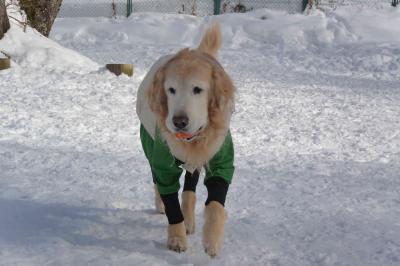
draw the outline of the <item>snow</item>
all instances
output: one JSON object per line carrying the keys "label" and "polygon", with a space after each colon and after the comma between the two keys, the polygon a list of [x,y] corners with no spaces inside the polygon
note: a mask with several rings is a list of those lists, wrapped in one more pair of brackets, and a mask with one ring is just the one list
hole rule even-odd
{"label": "snow", "polygon": [[0,49],[7,54],[12,56],[18,66],[22,67],[39,68],[46,68],[50,70],[58,70],[62,71],[67,68],[71,71],[79,72],[84,71],[91,71],[96,70],[99,68],[98,64],[72,50],[66,49],[54,42],[42,36],[38,32],[34,32],[29,27],[28,34],[26,34],[16,27],[12,27],[0,45]]}
{"label": "snow", "polygon": [[[400,260],[400,80],[400,42],[398,25],[399,9],[390,8],[372,10],[348,7],[325,13],[315,10],[306,15],[267,10],[202,18],[183,15],[137,13],[127,19],[83,18],[57,19],[49,40],[29,28],[25,34],[15,23],[0,44],[0,49],[11,56],[13,67],[0,73],[0,265],[331,265],[398,265]],[[202,214],[207,190],[199,183],[196,215],[198,231],[189,238],[189,250],[181,255],[166,249],[166,217],[154,213],[151,174],[139,142],[139,123],[134,110],[138,86],[151,65],[158,57],[198,43],[202,33],[213,20],[221,23],[224,41],[219,58],[239,89],[231,130],[235,144],[237,169],[226,203],[228,217],[222,254],[213,260],[206,256],[201,245]],[[132,78],[110,74],[101,66],[113,62],[134,63],[136,72]]]}
{"label": "snow", "polygon": [[347,21],[349,21],[349,27],[353,28],[358,34],[359,38],[363,40],[371,42],[398,43],[399,41],[400,31],[399,27],[392,26],[400,23],[400,8],[387,8],[385,12],[377,12],[373,10],[365,8],[354,9],[359,12],[355,12],[351,9],[341,8],[335,12],[336,16],[340,18],[343,17]]}
{"label": "snow", "polygon": [[[66,49],[57,43],[46,38],[32,28],[28,27],[24,30],[22,25],[14,19],[10,19],[12,26],[0,43],[0,51],[12,57],[17,66],[21,67],[40,68],[45,68],[49,70],[57,70],[62,71],[66,69],[77,72],[88,71],[92,71],[99,68],[98,64],[74,51],[69,49]],[[9,6],[9,14],[11,15],[19,21],[25,21],[24,15],[15,4]]]}

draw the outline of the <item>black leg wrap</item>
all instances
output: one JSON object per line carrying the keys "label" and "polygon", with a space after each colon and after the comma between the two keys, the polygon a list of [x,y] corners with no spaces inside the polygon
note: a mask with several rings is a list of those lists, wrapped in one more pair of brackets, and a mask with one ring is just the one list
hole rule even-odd
{"label": "black leg wrap", "polygon": [[174,193],[165,195],[161,195],[161,198],[163,202],[165,207],[165,211],[169,224],[177,224],[183,222],[184,220],[183,214],[182,214],[179,202],[178,195],[178,191]]}
{"label": "black leg wrap", "polygon": [[187,172],[186,171],[184,184],[183,191],[191,191],[196,192],[196,188],[198,181],[199,177],[199,173],[197,170],[193,172],[193,174],[189,173],[191,172]]}
{"label": "black leg wrap", "polygon": [[224,206],[229,186],[229,185],[223,178],[219,177],[210,177],[205,183],[205,187],[206,185],[208,192],[208,196],[205,205],[207,205],[212,201],[216,201],[220,203],[220,204]]}

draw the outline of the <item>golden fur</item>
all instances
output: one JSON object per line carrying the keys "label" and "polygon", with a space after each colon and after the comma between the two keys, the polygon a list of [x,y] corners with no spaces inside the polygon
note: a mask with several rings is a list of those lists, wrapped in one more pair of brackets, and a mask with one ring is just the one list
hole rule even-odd
{"label": "golden fur", "polygon": [[181,223],[169,225],[168,228],[168,238],[167,242],[168,248],[177,252],[184,252],[187,248],[187,242],[186,231],[185,227],[184,222],[181,222]]}
{"label": "golden fur", "polygon": [[[231,80],[219,63],[215,59],[221,44],[221,35],[218,25],[213,25],[206,33],[197,49],[191,50],[186,48],[180,51],[156,72],[151,86],[148,90],[147,97],[151,110],[156,114],[158,126],[162,135],[165,139],[172,154],[190,168],[200,170],[215,154],[222,144],[229,129],[230,119],[234,106],[234,98],[235,88]],[[173,133],[169,131],[166,125],[166,121],[168,114],[168,106],[167,97],[164,87],[164,83],[168,75],[190,76],[194,73],[211,86],[208,95],[208,106],[204,109],[208,111],[208,124],[192,142],[185,142],[177,139]],[[212,257],[217,256],[222,246],[226,214],[223,206],[215,201],[211,201],[205,209],[205,221],[203,229],[203,245],[207,254]],[[194,234],[195,226],[195,214],[194,210],[196,199],[195,192],[185,191],[182,195],[182,210],[184,217],[184,222],[168,226],[168,247],[178,252],[185,251],[187,247],[187,239],[186,234]],[[165,210],[158,193],[157,188],[155,187],[157,209],[161,212]]]}
{"label": "golden fur", "polygon": [[203,233],[202,240],[205,251],[210,257],[214,257],[218,255],[222,247],[224,238],[224,228],[225,222],[227,215],[223,207],[220,203],[215,201],[211,201],[205,208],[204,215],[204,220],[205,220],[203,228]]}
{"label": "golden fur", "polygon": [[[150,107],[157,117],[158,125],[163,136],[166,140],[172,154],[192,169],[201,169],[215,154],[223,143],[229,128],[230,116],[233,110],[235,88],[231,80],[219,63],[215,59],[216,55],[221,43],[220,31],[218,26],[214,24],[206,33],[197,49],[191,50],[187,48],[180,51],[170,60],[157,71],[151,87],[148,91],[147,95]],[[167,100],[167,96],[164,89],[164,82],[167,74],[189,75],[194,71],[199,72],[204,80],[207,80],[211,85],[208,103],[208,125],[200,134],[197,138],[190,142],[184,142],[176,138],[174,134],[169,131],[165,123],[168,113]]]}
{"label": "golden fur", "polygon": [[154,198],[156,209],[160,214],[164,214],[165,212],[165,207],[163,203],[159,192],[156,184],[154,184],[154,193],[155,197]]}
{"label": "golden fur", "polygon": [[196,196],[195,192],[191,191],[183,191],[182,194],[182,202],[181,207],[182,213],[184,217],[184,222],[186,229],[186,231],[187,235],[192,234],[194,234],[195,230],[195,212]]}

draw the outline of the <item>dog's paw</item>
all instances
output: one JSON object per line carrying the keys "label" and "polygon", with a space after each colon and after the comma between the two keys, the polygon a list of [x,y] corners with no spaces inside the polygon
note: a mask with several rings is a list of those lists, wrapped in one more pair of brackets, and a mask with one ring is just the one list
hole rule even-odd
{"label": "dog's paw", "polygon": [[193,221],[186,221],[185,219],[185,223],[186,233],[188,235],[190,235],[195,233],[195,222]]}
{"label": "dog's paw", "polygon": [[169,237],[168,240],[168,247],[169,249],[179,253],[182,252],[186,251],[187,247],[187,242],[186,237]]}
{"label": "dog's paw", "polygon": [[206,207],[205,212],[205,221],[203,229],[203,246],[206,253],[212,258],[216,257],[219,254],[222,247],[224,235],[224,226],[226,215],[224,208],[221,204],[215,201],[211,201]]}
{"label": "dog's paw", "polygon": [[214,245],[210,245],[206,247],[204,247],[204,249],[205,253],[211,257],[211,258],[215,258],[219,253],[220,248],[215,245],[213,246]]}
{"label": "dog's paw", "polygon": [[221,239],[217,236],[203,235],[203,245],[205,253],[209,255],[212,258],[216,257],[220,252],[222,245],[222,239]]}
{"label": "dog's paw", "polygon": [[168,236],[167,245],[169,249],[181,253],[179,252],[184,252],[187,248],[187,242],[186,231],[185,226],[183,222],[182,222],[178,224],[169,225],[168,228]]}

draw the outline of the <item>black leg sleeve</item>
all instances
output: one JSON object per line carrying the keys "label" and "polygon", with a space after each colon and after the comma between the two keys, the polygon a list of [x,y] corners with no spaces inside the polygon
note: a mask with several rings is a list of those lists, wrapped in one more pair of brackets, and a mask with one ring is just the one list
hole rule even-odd
{"label": "black leg sleeve", "polygon": [[199,177],[199,173],[197,170],[193,172],[193,174],[189,173],[191,172],[187,172],[186,171],[184,184],[183,191],[191,191],[196,192],[196,188],[198,181]]}
{"label": "black leg sleeve", "polygon": [[211,177],[206,180],[205,185],[208,191],[208,196],[205,205],[207,205],[212,201],[216,201],[220,203],[220,204],[224,206],[229,186],[229,185],[223,178],[219,177]]}
{"label": "black leg sleeve", "polygon": [[169,224],[177,224],[184,221],[184,218],[182,213],[181,210],[178,197],[178,191],[174,193],[165,195],[161,195],[161,198],[163,202],[165,207],[165,211]]}

